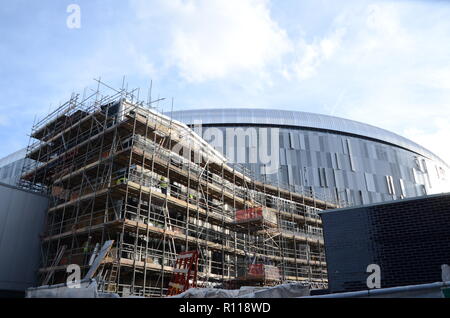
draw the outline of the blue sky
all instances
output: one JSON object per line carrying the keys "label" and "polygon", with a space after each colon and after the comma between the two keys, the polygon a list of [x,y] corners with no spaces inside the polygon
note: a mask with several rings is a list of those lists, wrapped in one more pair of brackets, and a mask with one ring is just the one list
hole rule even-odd
{"label": "blue sky", "polygon": [[[0,158],[28,144],[28,137],[34,117],[41,117],[69,97],[73,91],[81,93],[86,86],[94,86],[93,78],[100,77],[113,85],[120,86],[124,74],[130,86],[146,89],[153,78],[153,94],[175,98],[175,110],[194,108],[229,107],[254,107],[287,109],[316,112],[357,120],[396,132],[425,146],[450,163],[450,75],[450,1],[314,0],[170,0],[141,0],[119,1],[93,0],[35,0],[2,1],[0,9]],[[66,10],[69,4],[78,4],[81,9],[81,29],[68,29],[66,22],[69,15]]]}

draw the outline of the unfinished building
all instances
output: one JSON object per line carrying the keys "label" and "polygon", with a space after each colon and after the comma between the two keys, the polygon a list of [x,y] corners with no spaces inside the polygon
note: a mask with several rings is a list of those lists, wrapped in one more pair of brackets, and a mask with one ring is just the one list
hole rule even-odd
{"label": "unfinished building", "polygon": [[92,256],[106,240],[114,240],[113,247],[96,274],[102,291],[117,293],[122,296],[135,295],[150,297],[166,296],[179,254],[189,251],[198,252],[197,286],[219,286],[225,288],[233,288],[245,285],[271,285],[294,280],[326,288],[327,278],[321,223],[317,211],[338,206],[307,194],[295,193],[253,178],[249,172],[236,165],[228,164],[226,159],[185,125],[155,111],[149,102],[141,102],[134,91],[122,89],[105,96],[98,89],[91,96],[80,98],[77,94],[33,127],[27,154],[29,165],[25,167],[21,182],[23,187],[50,195],[51,201],[48,213],[47,228],[42,240],[42,264],[39,271],[41,284],[64,283],[67,277],[66,269],[69,264],[78,264],[85,273],[88,269]]}

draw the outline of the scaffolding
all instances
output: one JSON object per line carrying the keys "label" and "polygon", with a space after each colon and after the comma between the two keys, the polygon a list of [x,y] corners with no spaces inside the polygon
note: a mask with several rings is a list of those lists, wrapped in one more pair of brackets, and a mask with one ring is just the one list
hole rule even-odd
{"label": "scaffolding", "polygon": [[243,285],[273,285],[286,282],[303,282],[319,288],[327,288],[327,279],[321,223],[317,210],[335,208],[339,205],[317,198],[311,193],[296,193],[278,185],[271,185],[257,179],[242,166],[228,164],[224,157],[185,125],[155,111],[150,100],[146,103],[139,100],[139,90],[113,89],[99,80],[97,90],[87,97],[73,96],[64,104],[33,126],[26,157],[30,159],[22,174],[21,186],[46,194],[51,198],[46,229],[42,242],[42,265],[39,271],[42,283],[51,284],[65,282],[67,275],[65,271],[69,264],[78,264],[84,273],[88,272],[91,256],[105,241],[114,240],[114,244],[96,275],[101,291],[118,293],[122,296],[132,295],[150,297],[166,297],[178,254],[189,251],[198,251],[197,285],[203,287],[235,288]]}

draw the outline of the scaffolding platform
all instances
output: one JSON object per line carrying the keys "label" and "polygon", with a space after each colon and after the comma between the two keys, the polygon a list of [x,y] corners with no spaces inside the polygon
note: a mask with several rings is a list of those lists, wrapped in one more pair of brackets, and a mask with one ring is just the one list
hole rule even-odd
{"label": "scaffolding platform", "polygon": [[[187,251],[198,250],[198,278],[204,286],[214,286],[235,281],[241,284],[275,284],[285,281],[307,281],[325,285],[327,278],[320,218],[317,213],[320,209],[336,208],[338,204],[314,197],[311,193],[296,193],[282,187],[266,184],[241,167],[229,164],[226,158],[186,126],[154,110],[151,99],[146,103],[138,99],[138,90],[114,89],[98,80],[98,88],[94,93],[81,99],[76,94],[33,127],[27,153],[29,160],[24,167],[21,180],[21,187],[47,195],[51,198],[48,213],[47,229],[43,239],[42,253],[41,282],[48,276],[53,285],[66,281],[66,264],[79,264],[83,272],[89,268],[89,260],[96,247],[109,240],[114,240],[110,255],[103,260],[101,275],[103,292],[161,298],[167,294],[170,278],[176,268],[177,256]],[[268,261],[271,265],[248,263],[248,255]],[[61,260],[57,257],[61,246],[67,247]],[[242,263],[247,270],[244,276],[240,270]]]}

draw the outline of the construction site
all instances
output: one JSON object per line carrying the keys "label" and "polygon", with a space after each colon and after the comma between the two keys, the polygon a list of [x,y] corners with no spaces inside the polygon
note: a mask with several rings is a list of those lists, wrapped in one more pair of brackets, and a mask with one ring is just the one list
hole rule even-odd
{"label": "construction site", "polygon": [[21,187],[50,196],[46,230],[42,238],[42,256],[39,279],[41,285],[53,285],[67,282],[67,267],[71,264],[79,265],[83,274],[89,271],[94,256],[105,242],[114,241],[95,273],[98,287],[102,292],[115,293],[121,296],[164,297],[178,294],[192,287],[205,287],[235,289],[244,286],[273,286],[289,282],[301,282],[317,288],[328,288],[321,220],[316,212],[321,210],[337,208],[338,204],[305,192],[293,192],[280,185],[268,184],[256,178],[242,166],[228,163],[226,158],[187,126],[164,115],[153,107],[156,102],[147,97],[147,102],[139,101],[139,90],[114,89],[98,81],[98,88],[89,96],[74,95],[65,103],[33,126],[26,157],[30,159],[22,172]]}

